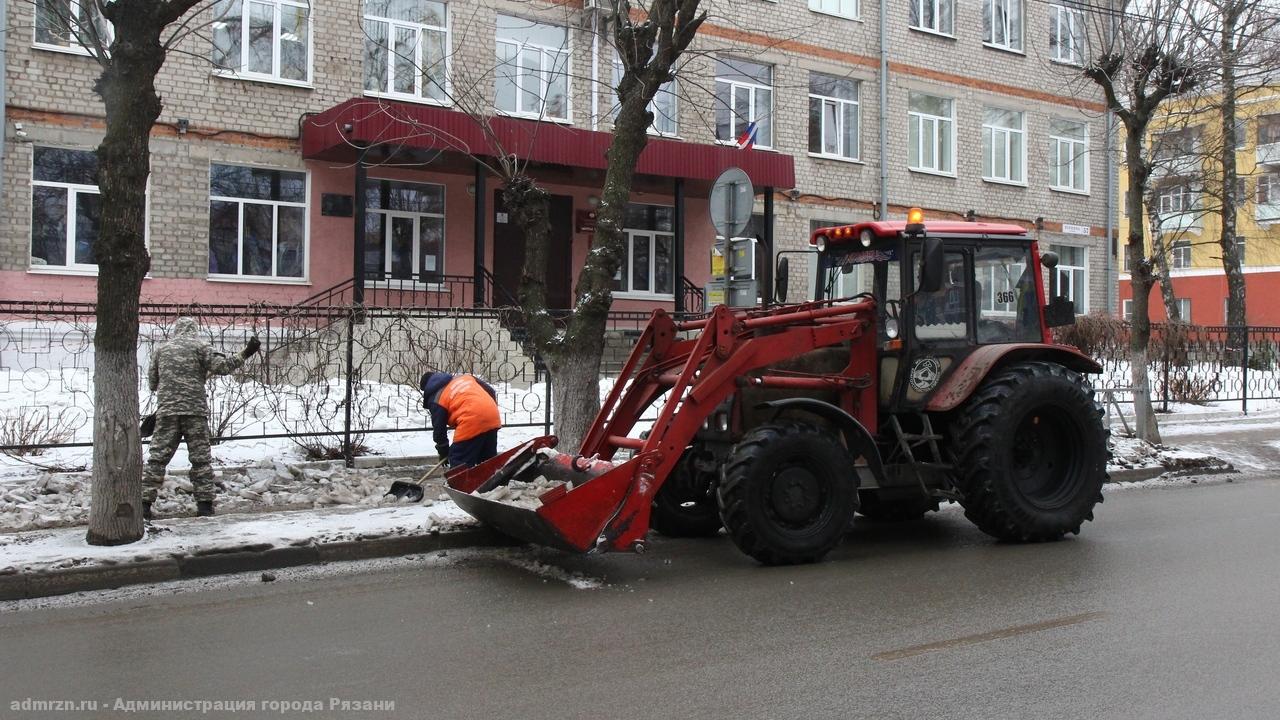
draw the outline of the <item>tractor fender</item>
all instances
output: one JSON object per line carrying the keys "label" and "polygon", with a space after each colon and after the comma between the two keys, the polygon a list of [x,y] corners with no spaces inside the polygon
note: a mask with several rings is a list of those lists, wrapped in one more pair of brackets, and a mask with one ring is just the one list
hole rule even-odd
{"label": "tractor fender", "polygon": [[760,403],[754,406],[758,409],[771,410],[773,419],[782,412],[788,410],[802,410],[818,416],[831,422],[841,429],[847,446],[855,455],[863,457],[878,483],[883,483],[885,479],[883,463],[877,446],[873,437],[863,424],[843,409],[830,403],[817,399],[805,397],[796,397]]}
{"label": "tractor fender", "polygon": [[1077,372],[1094,374],[1102,372],[1102,368],[1097,362],[1074,347],[1036,343],[982,345],[959,363],[937,389],[927,403],[925,409],[930,412],[942,412],[952,410],[967,400],[990,373],[1010,363],[1024,361],[1043,361],[1058,364]]}

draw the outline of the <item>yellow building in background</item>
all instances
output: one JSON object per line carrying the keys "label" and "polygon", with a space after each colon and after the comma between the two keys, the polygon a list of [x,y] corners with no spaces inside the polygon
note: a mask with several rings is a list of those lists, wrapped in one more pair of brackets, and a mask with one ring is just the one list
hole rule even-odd
{"label": "yellow building in background", "polygon": [[[1168,113],[1154,123],[1149,142],[1155,162],[1142,221],[1150,228],[1158,226],[1181,319],[1203,325],[1224,325],[1227,287],[1221,259],[1222,189],[1220,160],[1224,137],[1216,97],[1202,97],[1170,104]],[[1237,107],[1236,157],[1238,181],[1234,190],[1237,205],[1236,238],[1242,254],[1246,283],[1246,317],[1250,325],[1280,325],[1280,86],[1242,90]],[[1119,239],[1126,262],[1119,277],[1121,309],[1126,318],[1132,312],[1127,253],[1123,252],[1132,219],[1122,214],[1128,188],[1127,177],[1121,165],[1118,185]],[[1164,320],[1165,313],[1158,283],[1150,295],[1152,320]],[[1147,255],[1151,254],[1153,232],[1147,232]]]}

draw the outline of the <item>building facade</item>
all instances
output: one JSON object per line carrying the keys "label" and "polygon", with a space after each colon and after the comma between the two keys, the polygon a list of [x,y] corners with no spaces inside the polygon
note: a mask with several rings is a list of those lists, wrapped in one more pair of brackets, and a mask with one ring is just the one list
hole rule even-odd
{"label": "building facade", "polygon": [[[524,237],[507,216],[488,165],[506,154],[520,157],[552,195],[551,304],[570,304],[572,281],[589,250],[609,134],[617,62],[603,14],[594,3],[375,1],[307,4],[298,0],[223,0],[203,10],[207,31],[184,38],[157,81],[165,108],[153,135],[147,240],[153,257],[144,302],[296,302],[339,291],[363,265],[365,284],[389,302],[439,305],[502,304],[519,276]],[[1075,6],[1024,0],[913,0],[889,5],[882,84],[878,6],[856,0],[736,0],[704,3],[711,13],[674,83],[656,96],[651,138],[637,172],[615,309],[690,308],[712,276],[715,237],[706,202],[712,180],[726,167],[742,166],[756,185],[757,276],[777,253],[804,250],[813,227],[904,215],[914,205],[935,217],[1020,222],[1060,256],[1059,288],[1084,312],[1108,309],[1114,254],[1107,236],[1111,203],[1102,103],[1080,76],[1086,18]],[[0,274],[3,298],[82,301],[94,297],[97,190],[92,150],[103,136],[102,108],[92,89],[99,65],[39,2],[9,4],[7,41]],[[794,260],[790,299],[806,297],[812,280]]]}
{"label": "building facade", "polygon": [[[1158,231],[1181,320],[1201,325],[1226,324],[1227,281],[1222,264],[1221,235],[1223,209],[1219,158],[1224,135],[1217,110],[1211,107],[1218,99],[1210,97],[1192,100],[1173,106],[1151,136],[1154,166],[1144,221],[1149,229],[1146,255],[1151,256],[1153,233]],[[1275,88],[1248,88],[1238,100],[1235,145],[1237,171],[1235,243],[1241,256],[1246,293],[1246,320],[1249,325],[1280,326],[1280,198],[1280,92]],[[1154,286],[1150,298],[1150,317],[1157,322],[1168,318],[1159,284]],[[1120,275],[1119,292],[1123,317],[1131,317],[1132,294],[1127,271]],[[1132,218],[1120,217],[1121,238],[1126,235]],[[1119,186],[1121,199],[1128,186],[1123,173]]]}

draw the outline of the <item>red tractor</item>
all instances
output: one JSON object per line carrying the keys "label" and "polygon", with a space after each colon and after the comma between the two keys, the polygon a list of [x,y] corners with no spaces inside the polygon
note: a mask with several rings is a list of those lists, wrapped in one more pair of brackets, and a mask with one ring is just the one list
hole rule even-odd
{"label": "red tractor", "polygon": [[[714,535],[723,527],[740,550],[766,565],[816,562],[837,545],[858,513],[873,520],[915,519],[946,501],[957,501],[980,530],[1006,541],[1048,541],[1079,530],[1101,498],[1109,452],[1104,414],[1083,374],[1101,372],[1099,365],[1073,348],[1052,344],[1049,327],[1074,321],[1072,302],[1061,298],[1046,304],[1041,268],[1057,264],[1018,226],[963,222],[921,223],[871,222],[816,230],[810,238],[818,258],[816,301],[739,311],[720,306],[704,319],[680,322],[656,310],[577,453],[557,453],[553,436],[531,441],[474,468],[449,473],[451,497],[473,516],[516,538],[577,552],[644,551],[649,528],[668,536]],[[495,500],[497,487],[536,481],[534,488],[550,488],[523,506]],[[785,297],[786,262],[780,262],[778,292]]]}

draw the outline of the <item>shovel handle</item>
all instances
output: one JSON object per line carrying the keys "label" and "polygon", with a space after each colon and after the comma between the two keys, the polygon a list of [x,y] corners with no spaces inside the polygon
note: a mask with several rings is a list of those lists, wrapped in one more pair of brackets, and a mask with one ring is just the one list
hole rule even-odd
{"label": "shovel handle", "polygon": [[419,485],[424,484],[427,479],[447,461],[447,456],[446,458],[442,458],[425,473],[418,481]]}

